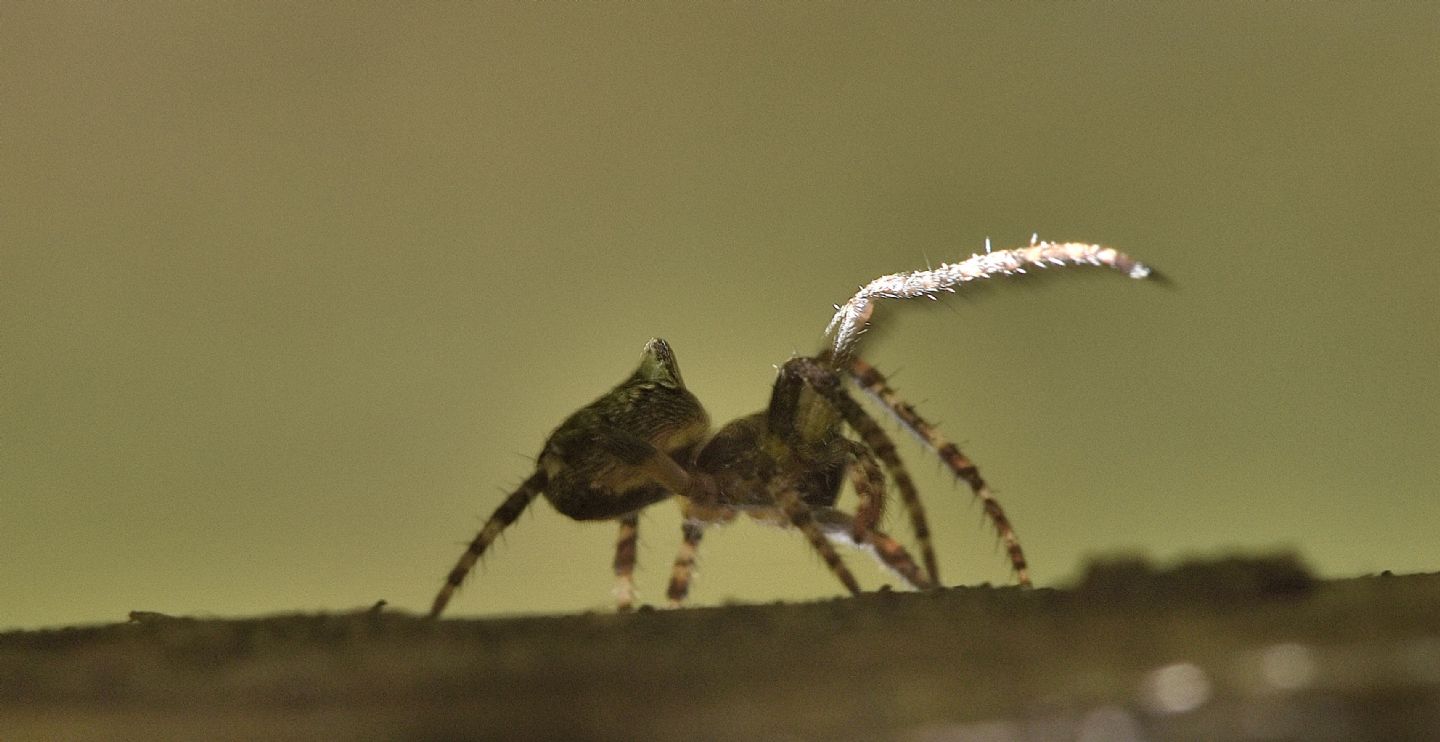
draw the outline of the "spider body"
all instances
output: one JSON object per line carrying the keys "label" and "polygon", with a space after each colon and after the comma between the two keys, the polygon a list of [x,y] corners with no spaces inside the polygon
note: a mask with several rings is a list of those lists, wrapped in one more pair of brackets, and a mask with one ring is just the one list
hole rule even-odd
{"label": "spider body", "polygon": [[696,457],[695,468],[705,485],[688,493],[688,499],[698,507],[728,507],[739,511],[773,509],[779,504],[778,493],[788,490],[809,507],[833,506],[838,497],[846,468],[852,457],[851,441],[843,436],[839,415],[807,390],[796,390],[778,383],[769,409],[738,418],[724,426],[709,440]]}
{"label": "spider body", "polygon": [[[500,504],[470,544],[433,602],[430,616],[438,616],[489,545],[541,494],[561,513],[576,520],[617,520],[620,525],[614,562],[620,610],[631,606],[639,510],[674,496],[683,503],[682,541],[666,595],[677,606],[687,595],[696,553],[705,528],[746,514],[759,521],[798,529],[849,593],[860,593],[859,585],[833,547],[834,542],[864,550],[915,589],[938,585],[938,569],[923,505],[889,435],[846,389],[846,378],[872,396],[904,426],[917,435],[976,496],[1001,539],[1020,584],[1029,585],[1027,564],[1011,524],[973,463],[897,395],[880,373],[853,353],[872,312],[874,299],[930,296],[970,280],[1025,272],[1027,266],[1091,264],[1112,267],[1139,279],[1150,275],[1150,269],[1112,248],[1074,243],[1039,243],[1032,239],[1030,247],[977,255],[960,263],[875,279],[838,310],[830,327],[835,342],[816,356],[792,358],[780,367],[767,408],[727,423],[712,434],[708,414],[684,384],[673,352],[664,340],[650,339],[635,372],[606,394],[568,417],[548,438],[537,458],[536,471]],[[901,544],[877,528],[885,509],[887,472],[906,509],[925,564],[921,568]],[[835,507],[847,478],[860,499],[853,516]]]}
{"label": "spider body", "polygon": [[[738,418],[710,436],[708,414],[684,384],[669,344],[657,338],[646,343],[638,369],[611,391],[568,417],[548,438],[537,460],[536,472],[495,511],[450,574],[431,611],[437,616],[488,546],[540,493],[561,513],[577,520],[620,520],[622,529],[615,563],[622,609],[634,598],[632,584],[638,511],[675,494],[686,500],[685,542],[692,555],[681,559],[669,595],[678,603],[687,591],[694,548],[705,525],[728,522],[744,512],[761,521],[799,527],[851,593],[860,588],[827,539],[845,532],[853,544],[878,543],[885,552],[881,559],[917,588],[931,585],[899,544],[874,529],[883,495],[883,480],[867,450],[842,435],[840,416],[783,370],[770,410]],[[864,470],[865,482],[856,481],[866,502],[856,519],[833,509],[846,471],[854,464]]]}
{"label": "spider body", "polygon": [[666,498],[685,485],[686,475],[682,468],[709,433],[709,418],[696,397],[685,388],[671,349],[663,340],[655,339],[646,344],[640,365],[633,375],[607,394],[572,414],[549,436],[538,458],[537,472],[544,474],[544,496],[558,512],[577,520],[609,520],[628,515]]}
{"label": "spider body", "polygon": [[[844,435],[844,423],[885,436],[878,426],[842,391],[840,379],[824,358],[793,358],[780,368],[768,408],[737,419],[721,428],[698,453],[693,466],[692,487],[682,492],[684,525],[682,551],[676,561],[667,595],[676,606],[687,597],[695,550],[706,526],[731,521],[742,513],[762,522],[801,529],[828,567],[851,593],[859,593],[858,583],[831,546],[832,541],[869,551],[884,565],[916,589],[933,587],[933,574],[922,571],[902,545],[877,528],[885,503],[885,480],[872,450]],[[834,508],[848,472],[862,503],[853,516]],[[883,446],[893,449],[886,436]]]}

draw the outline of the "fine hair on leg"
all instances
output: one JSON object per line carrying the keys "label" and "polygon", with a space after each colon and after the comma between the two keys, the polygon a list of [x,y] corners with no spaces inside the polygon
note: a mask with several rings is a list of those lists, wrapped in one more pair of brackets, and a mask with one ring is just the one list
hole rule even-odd
{"label": "fine hair on leg", "polygon": [[508,496],[489,518],[446,578],[445,584],[435,598],[429,613],[430,618],[438,617],[478,560],[504,529],[511,525],[536,497],[541,494],[548,481],[544,471],[537,471],[514,492]]}
{"label": "fine hair on leg", "polygon": [[974,463],[917,412],[914,407],[900,398],[880,372],[860,358],[856,357],[849,360],[849,370],[858,385],[877,399],[902,425],[913,433],[938,456],[955,477],[965,481],[982,506],[1003,544],[1018,582],[1023,586],[1031,586],[1027,561],[1013,526]]}

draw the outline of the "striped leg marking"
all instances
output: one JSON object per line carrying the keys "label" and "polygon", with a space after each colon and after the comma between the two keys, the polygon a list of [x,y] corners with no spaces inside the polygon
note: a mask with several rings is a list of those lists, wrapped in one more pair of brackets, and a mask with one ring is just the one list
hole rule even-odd
{"label": "striped leg marking", "polygon": [[615,597],[618,611],[622,612],[629,611],[632,607],[636,596],[633,575],[637,557],[638,523],[638,514],[632,514],[621,519],[616,544],[616,550],[613,566],[616,577]]}
{"label": "striped leg marking", "polygon": [[863,540],[864,533],[877,527],[882,519],[885,503],[885,484],[883,475],[874,455],[863,445],[856,443],[851,448],[854,459],[849,468],[849,475],[860,501],[853,520],[853,530],[856,540]]}
{"label": "striped leg marking", "polygon": [[829,569],[853,596],[860,594],[861,590],[853,575],[843,562],[820,526],[814,519],[811,509],[793,491],[785,490],[780,493],[778,498],[780,506],[789,522],[804,533],[811,545],[820,555]]}
{"label": "striped leg marking", "polygon": [[938,564],[925,511],[914,482],[900,458],[893,441],[876,420],[843,389],[837,376],[815,359],[799,358],[791,360],[807,383],[827,400],[889,471],[906,509],[931,582],[939,585]]}
{"label": "striped leg marking", "polygon": [[918,565],[913,558],[899,542],[884,532],[873,528],[860,530],[851,516],[835,508],[820,508],[813,511],[817,521],[831,539],[868,552],[882,565],[917,590],[933,589],[936,585]]}
{"label": "striped leg marking", "polygon": [[519,489],[507,497],[490,517],[446,578],[446,582],[435,598],[429,614],[431,618],[438,617],[478,560],[503,530],[513,523],[543,489],[547,481],[544,473],[538,471],[521,485]]}
{"label": "striped leg marking", "polygon": [[935,452],[956,477],[965,481],[982,505],[1005,548],[1019,584],[1027,587],[1031,585],[1027,562],[1013,527],[973,462],[952,443],[946,439],[909,404],[902,400],[890,386],[884,376],[868,363],[857,357],[849,361],[850,371],[856,382],[893,413],[900,422],[919,437]]}
{"label": "striped leg marking", "polygon": [[847,395],[842,395],[837,405],[848,424],[857,431],[864,443],[884,465],[891,475],[907,513],[930,581],[939,585],[938,562],[934,549],[925,509],[913,480],[900,457],[892,439],[868,413]]}
{"label": "striped leg marking", "polygon": [[703,536],[704,526],[697,521],[687,520],[682,525],[682,543],[674,563],[670,582],[667,591],[667,597],[672,608],[680,608],[688,595],[693,575],[698,547]]}

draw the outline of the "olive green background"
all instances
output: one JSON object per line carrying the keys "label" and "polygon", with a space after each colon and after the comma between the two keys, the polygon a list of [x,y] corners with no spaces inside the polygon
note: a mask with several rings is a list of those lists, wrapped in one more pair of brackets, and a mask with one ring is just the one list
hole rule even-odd
{"label": "olive green background", "polygon": [[[398,608],[422,610],[481,521],[524,476],[549,429],[630,372],[647,337],[670,339],[688,382],[719,422],[764,406],[776,363],[817,348],[832,306],[870,278],[1040,236],[1110,243],[1159,266],[1174,282],[1169,288],[1085,270],[994,283],[944,302],[880,308],[888,329],[869,337],[865,353],[982,466],[1014,520],[1042,585],[1067,580],[1090,554],[1136,550],[1158,558],[1293,546],[1324,574],[1440,570],[1440,353],[1440,64],[1440,7],[1433,3],[1337,4],[523,4],[5,3],[0,15],[0,628],[120,620],[131,609],[218,615],[356,607],[383,598]],[[608,608],[613,525],[572,523],[540,503],[510,530],[452,605],[455,615]],[[796,534],[743,523],[709,533],[694,596],[701,603],[836,596],[839,586]],[[1005,564],[969,495],[912,446],[948,583],[1007,580]],[[641,597],[659,601],[679,532],[673,503],[650,509],[641,522]],[[885,578],[863,558],[851,560],[868,588]]]}

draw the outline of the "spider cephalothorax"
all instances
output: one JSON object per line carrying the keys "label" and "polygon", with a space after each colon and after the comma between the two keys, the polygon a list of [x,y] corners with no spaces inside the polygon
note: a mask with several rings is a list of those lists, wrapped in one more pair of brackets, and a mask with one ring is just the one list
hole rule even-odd
{"label": "spider cephalothorax", "polygon": [[[924,297],[974,279],[1024,272],[1029,266],[1101,264],[1143,279],[1151,270],[1120,252],[1097,245],[1032,242],[1028,248],[991,252],[931,270],[885,276],[870,283],[838,309],[830,327],[833,340],[818,356],[793,358],[781,366],[766,410],[733,420],[711,435],[708,414],[684,385],[670,345],[658,338],[647,342],[637,371],[601,398],[572,414],[549,436],[538,458],[536,471],[496,509],[447,578],[430,611],[437,617],[487,546],[541,493],[559,512],[578,520],[619,520],[620,531],[614,564],[621,610],[632,605],[638,511],[672,495],[681,499],[684,518],[680,553],[675,562],[667,596],[676,606],[687,597],[696,550],[706,526],[731,521],[743,512],[761,521],[798,528],[849,592],[859,593],[859,585],[832,546],[832,541],[866,550],[911,586],[921,590],[938,584],[938,568],[922,503],[890,437],[846,389],[846,378],[875,397],[901,424],[919,436],[978,498],[1004,544],[1019,583],[1029,585],[1028,567],[1013,528],[974,465],[894,392],[881,374],[854,354],[858,339],[873,311],[872,299]],[[920,567],[900,543],[878,529],[886,500],[886,471],[905,504],[925,567]],[[861,502],[852,516],[835,507],[845,479],[851,482]]]}

